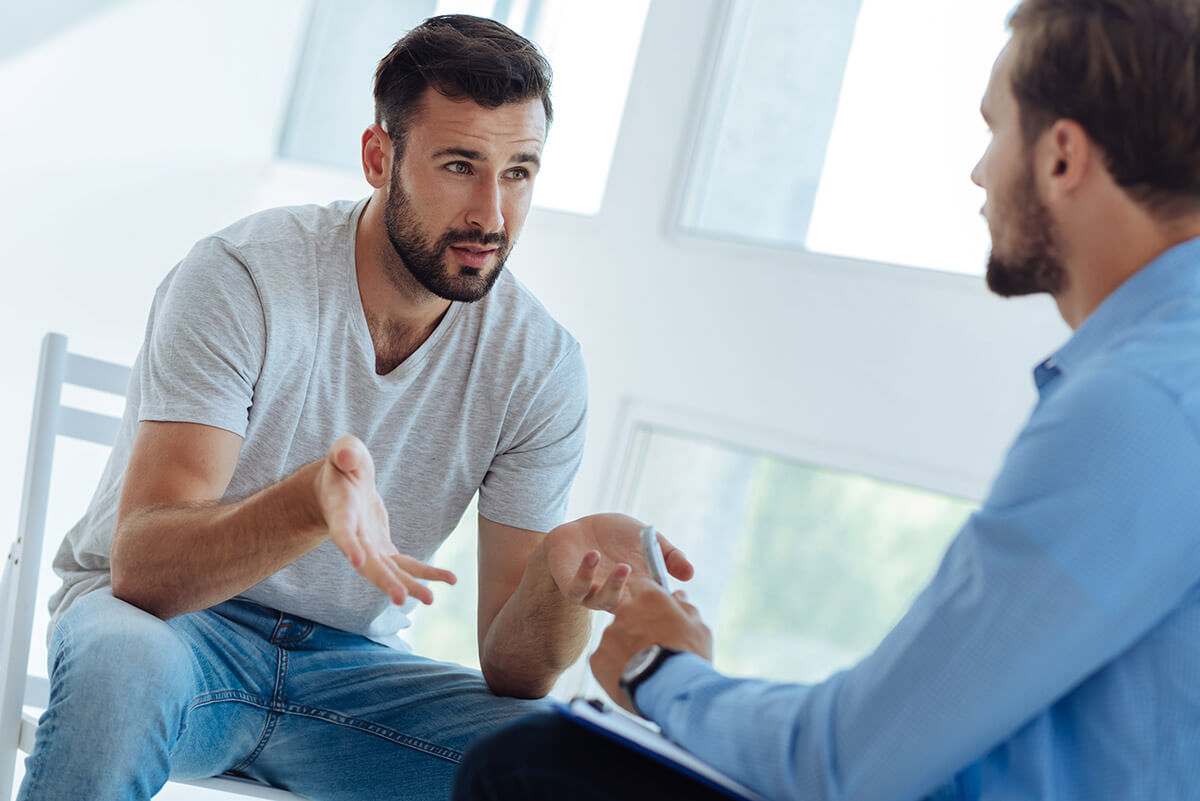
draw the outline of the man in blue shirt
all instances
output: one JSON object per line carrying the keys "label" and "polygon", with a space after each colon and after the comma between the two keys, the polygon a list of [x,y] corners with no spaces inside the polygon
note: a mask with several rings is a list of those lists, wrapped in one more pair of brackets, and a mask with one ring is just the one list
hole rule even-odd
{"label": "man in blue shirt", "polygon": [[[971,176],[988,194],[984,210],[992,240],[987,285],[1002,296],[1048,292],[1075,333],[1059,352],[1035,368],[1039,400],[984,502],[953,541],[936,576],[878,648],[857,665],[815,686],[726,678],[711,667],[711,635],[681,594],[669,595],[644,579],[631,582],[590,666],[614,700],[658,723],[668,738],[770,799],[1200,799],[1200,4],[1195,0],[1024,0],[1009,19],[1013,37],[997,61],[981,107],[993,140]],[[515,724],[478,745],[459,774],[458,798],[705,798],[717,794],[559,718],[541,716]]]}

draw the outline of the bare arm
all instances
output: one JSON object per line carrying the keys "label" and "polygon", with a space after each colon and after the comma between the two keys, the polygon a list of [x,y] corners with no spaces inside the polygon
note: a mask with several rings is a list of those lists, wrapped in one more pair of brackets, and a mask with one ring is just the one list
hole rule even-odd
{"label": "bare arm", "polygon": [[363,444],[348,436],[337,441],[325,458],[301,467],[297,472],[241,501],[219,503],[235,470],[242,438],[221,429],[197,424],[144,422],[139,429],[124,480],[111,558],[114,595],[164,619],[220,603],[252,586],[331,537],[359,572],[400,604],[411,594],[428,603],[433,594],[413,577],[453,581],[453,575],[400,555],[391,543],[386,514],[374,485],[374,467]]}
{"label": "bare arm", "polygon": [[546,696],[559,675],[576,660],[586,644],[589,632],[588,610],[567,600],[559,590],[548,567],[544,534],[495,523],[480,515],[478,556],[479,564],[478,630],[481,669],[489,686],[497,695],[530,698]]}
{"label": "bare arm", "polygon": [[[590,609],[615,610],[630,575],[647,576],[638,533],[643,524],[623,515],[604,514],[590,516],[559,526],[546,535],[501,525],[479,516],[479,637],[481,666],[486,680],[496,694],[537,698],[548,694],[558,676],[578,658],[589,637]],[[695,570],[685,556],[660,535],[669,573],[680,579],[689,579]]]}

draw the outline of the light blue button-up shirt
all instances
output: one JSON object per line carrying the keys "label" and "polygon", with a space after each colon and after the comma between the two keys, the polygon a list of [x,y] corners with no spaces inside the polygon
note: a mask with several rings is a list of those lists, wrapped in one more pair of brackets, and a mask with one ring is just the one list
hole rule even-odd
{"label": "light blue button-up shirt", "polygon": [[1057,353],[1034,371],[1040,400],[1010,451],[987,499],[956,536],[933,580],[877,649],[854,667],[814,686],[724,678],[698,656],[672,657],[637,693],[637,705],[675,741],[771,799],[987,799],[1057,801],[1200,799],[1200,239],[1169,250],[1114,291]]}

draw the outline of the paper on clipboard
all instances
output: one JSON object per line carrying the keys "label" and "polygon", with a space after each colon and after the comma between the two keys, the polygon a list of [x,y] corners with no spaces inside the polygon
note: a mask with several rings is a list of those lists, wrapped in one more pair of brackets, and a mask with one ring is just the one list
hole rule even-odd
{"label": "paper on clipboard", "polygon": [[660,733],[620,713],[600,710],[586,699],[575,699],[568,704],[557,704],[557,710],[563,715],[605,736],[622,741],[634,748],[736,798],[748,801],[768,801],[764,797],[722,773],[689,752],[667,739]]}

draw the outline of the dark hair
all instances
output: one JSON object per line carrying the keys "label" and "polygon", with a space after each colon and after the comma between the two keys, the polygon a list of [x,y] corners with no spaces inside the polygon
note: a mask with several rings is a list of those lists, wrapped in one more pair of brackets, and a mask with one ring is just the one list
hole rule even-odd
{"label": "dark hair", "polygon": [[1195,0],[1023,0],[1009,19],[1016,51],[1011,85],[1020,109],[1024,139],[1030,145],[1059,118],[1078,122],[1103,151],[1106,166],[1116,183],[1152,213],[1169,218],[1200,210],[1200,4]]}
{"label": "dark hair", "polygon": [[548,127],[552,119],[550,92],[552,72],[548,62],[536,45],[495,20],[460,14],[431,17],[407,33],[378,64],[374,79],[375,121],[387,129],[397,153],[401,151],[407,129],[418,109],[418,100],[428,87],[451,98],[468,98],[486,108],[535,99],[542,100]]}

